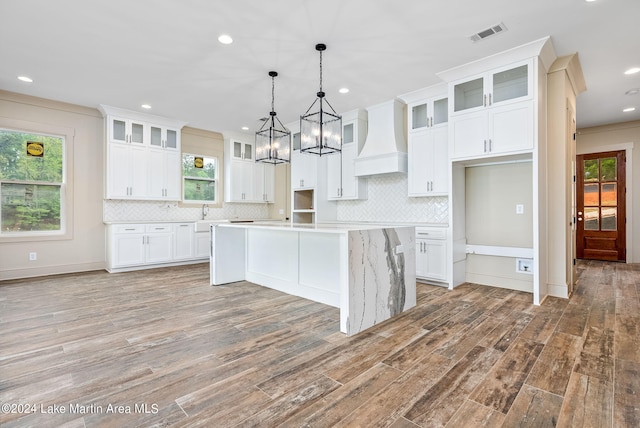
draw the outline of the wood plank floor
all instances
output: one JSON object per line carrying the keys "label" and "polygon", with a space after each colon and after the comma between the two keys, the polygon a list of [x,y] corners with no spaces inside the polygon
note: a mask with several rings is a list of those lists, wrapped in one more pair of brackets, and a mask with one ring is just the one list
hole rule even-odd
{"label": "wood plank floor", "polygon": [[2,404],[1,427],[128,427],[132,426],[299,427],[547,427],[640,427],[640,265],[580,262],[578,288],[570,300],[550,298],[540,307],[531,306],[531,294],[465,283],[453,291],[419,283],[417,308],[349,339],[338,331],[339,310],[245,282],[219,287],[208,286],[208,264],[117,274],[97,272],[0,282],[0,400]]}

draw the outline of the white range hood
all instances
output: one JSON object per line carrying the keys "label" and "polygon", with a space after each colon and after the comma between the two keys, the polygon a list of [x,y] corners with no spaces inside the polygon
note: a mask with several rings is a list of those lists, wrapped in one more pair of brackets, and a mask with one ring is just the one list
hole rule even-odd
{"label": "white range hood", "polygon": [[407,166],[408,162],[406,137],[404,131],[403,102],[397,98],[368,108],[368,128],[367,137],[363,147],[355,161],[355,176],[366,176],[393,173],[407,173]]}

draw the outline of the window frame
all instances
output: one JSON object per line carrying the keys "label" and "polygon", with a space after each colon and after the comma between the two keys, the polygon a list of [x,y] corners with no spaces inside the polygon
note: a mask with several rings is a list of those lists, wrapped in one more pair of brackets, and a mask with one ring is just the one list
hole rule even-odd
{"label": "window frame", "polygon": [[[205,204],[210,205],[216,205],[220,204],[219,182],[220,170],[220,159],[216,156],[197,154],[189,152],[181,152],[181,178],[182,176],[181,186],[182,190],[181,199],[181,204],[192,204],[201,205]],[[185,156],[201,157],[204,159],[212,159],[215,163],[215,177],[213,178],[185,176],[183,167]],[[215,201],[185,199],[185,181],[187,180],[209,181],[214,183],[214,191]]]}
{"label": "window frame", "polygon": [[[73,153],[75,130],[72,128],[8,118],[0,116],[0,128],[10,131],[38,134],[63,138],[62,180],[60,184],[60,230],[50,231],[40,231],[0,232],[0,243],[17,242],[51,241],[58,240],[69,240],[73,239]],[[12,181],[5,182],[20,184],[52,185],[51,182],[22,181]]]}

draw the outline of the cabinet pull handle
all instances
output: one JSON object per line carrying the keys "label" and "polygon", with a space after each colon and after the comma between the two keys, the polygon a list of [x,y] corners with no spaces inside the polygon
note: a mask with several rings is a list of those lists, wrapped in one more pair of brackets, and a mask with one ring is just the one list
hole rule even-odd
{"label": "cabinet pull handle", "polygon": [[487,141],[485,138],[484,143],[484,151],[486,154],[487,150]]}
{"label": "cabinet pull handle", "polygon": [[137,229],[133,228],[126,228],[123,230],[128,231],[134,231]]}
{"label": "cabinet pull handle", "polygon": [[491,139],[487,140],[489,141],[489,152],[493,151],[492,150],[492,141]]}
{"label": "cabinet pull handle", "polygon": [[488,103],[490,107],[492,104],[492,95],[490,92],[489,97],[489,103]]}
{"label": "cabinet pull handle", "polygon": [[487,105],[487,97],[485,93],[483,96],[483,106],[486,107]]}
{"label": "cabinet pull handle", "polygon": [[430,120],[430,127],[433,127],[433,117],[431,117]]}

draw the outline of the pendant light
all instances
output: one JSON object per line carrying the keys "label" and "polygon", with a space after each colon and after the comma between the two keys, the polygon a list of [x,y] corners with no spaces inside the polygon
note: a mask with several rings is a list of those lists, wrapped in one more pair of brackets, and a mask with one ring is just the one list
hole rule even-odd
{"label": "pendant light", "polygon": [[[315,49],[320,53],[320,88],[316,98],[304,115],[300,116],[300,151],[321,156],[325,154],[338,153],[341,151],[342,141],[342,118],[335,111],[326,99],[325,94],[322,89],[322,52],[327,49],[325,44],[316,44]],[[317,110],[312,112],[310,111],[316,106]]]}
{"label": "pendant light", "polygon": [[283,125],[277,117],[274,108],[274,99],[275,85],[274,80],[278,73],[271,70],[268,74],[272,80],[272,92],[271,111],[268,118],[265,119],[261,127],[256,133],[255,141],[256,151],[256,162],[276,164],[290,162],[291,133]]}

